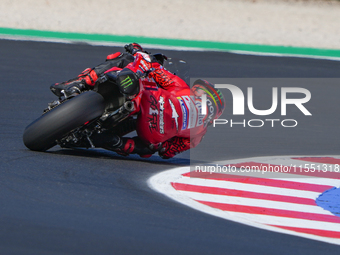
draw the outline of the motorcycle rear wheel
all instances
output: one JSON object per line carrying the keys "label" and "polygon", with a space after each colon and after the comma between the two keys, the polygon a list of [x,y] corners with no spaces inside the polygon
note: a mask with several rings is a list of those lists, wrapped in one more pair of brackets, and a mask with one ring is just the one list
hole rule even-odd
{"label": "motorcycle rear wheel", "polygon": [[46,113],[26,127],[23,136],[23,142],[28,149],[35,151],[45,151],[56,145],[56,140],[58,140],[74,129],[81,126],[85,123],[101,116],[105,109],[105,100],[101,95],[93,91],[87,91],[63,103],[50,111]]}

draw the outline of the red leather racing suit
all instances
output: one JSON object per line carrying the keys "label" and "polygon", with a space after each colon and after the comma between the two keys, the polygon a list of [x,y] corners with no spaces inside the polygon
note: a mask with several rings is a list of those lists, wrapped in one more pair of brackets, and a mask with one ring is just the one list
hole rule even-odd
{"label": "red leather racing suit", "polygon": [[141,103],[141,113],[137,120],[137,135],[147,144],[151,144],[156,145],[162,142],[162,148],[159,153],[163,158],[170,158],[181,152],[197,146],[202,139],[207,129],[203,121],[203,116],[201,114],[201,100],[193,95],[189,87],[182,79],[159,66],[150,75],[161,87],[157,88],[146,89],[142,96]]}

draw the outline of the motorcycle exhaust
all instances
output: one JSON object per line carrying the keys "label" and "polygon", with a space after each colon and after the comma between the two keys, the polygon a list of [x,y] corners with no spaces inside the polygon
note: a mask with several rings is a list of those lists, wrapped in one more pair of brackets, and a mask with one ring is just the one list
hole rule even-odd
{"label": "motorcycle exhaust", "polygon": [[135,104],[131,101],[126,101],[123,106],[125,110],[129,112],[133,112],[135,110],[134,105]]}

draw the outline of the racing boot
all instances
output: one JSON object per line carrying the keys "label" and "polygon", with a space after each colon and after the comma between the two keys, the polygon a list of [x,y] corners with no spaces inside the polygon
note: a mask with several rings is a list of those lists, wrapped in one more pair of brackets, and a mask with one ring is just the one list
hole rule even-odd
{"label": "racing boot", "polygon": [[153,146],[149,146],[145,145],[139,137],[127,138],[129,137],[121,137],[115,134],[113,134],[109,132],[105,132],[98,134],[93,134],[90,138],[94,146],[102,148],[113,151],[123,156],[127,156],[131,154],[139,154],[139,156],[147,158],[151,156],[156,150]]}
{"label": "racing boot", "polygon": [[66,82],[51,84],[50,88],[53,93],[59,97],[63,96],[68,97],[77,95],[86,90],[93,88],[98,78],[98,76],[95,70],[91,68],[86,68],[82,73],[78,75],[78,77],[70,80]]}
{"label": "racing boot", "polygon": [[63,96],[67,98],[71,96],[75,96],[88,89],[84,81],[82,80],[76,79],[76,80],[60,83],[51,84],[50,89],[55,95],[59,97],[59,98]]}

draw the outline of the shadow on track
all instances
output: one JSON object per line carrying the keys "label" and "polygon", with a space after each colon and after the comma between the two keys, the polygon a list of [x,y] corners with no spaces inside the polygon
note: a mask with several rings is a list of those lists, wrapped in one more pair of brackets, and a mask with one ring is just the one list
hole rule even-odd
{"label": "shadow on track", "polygon": [[98,159],[99,158],[111,160],[127,161],[132,162],[130,161],[137,162],[144,162],[172,167],[173,166],[190,166],[190,159],[182,158],[163,159],[156,155],[153,155],[149,158],[143,158],[133,154],[126,157],[113,152],[101,149],[91,149],[75,148],[70,149],[63,149],[52,151],[43,152],[45,153],[68,156],[73,156],[90,158],[94,158]]}

